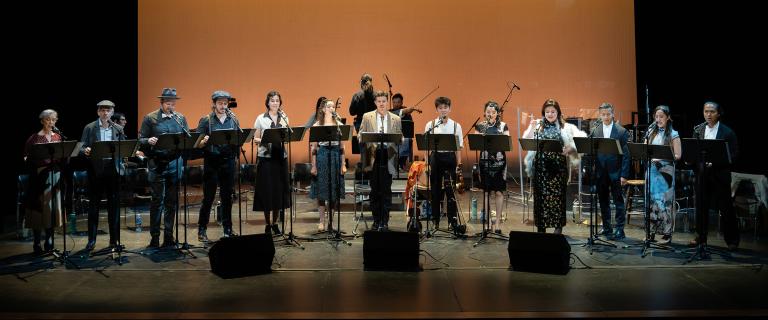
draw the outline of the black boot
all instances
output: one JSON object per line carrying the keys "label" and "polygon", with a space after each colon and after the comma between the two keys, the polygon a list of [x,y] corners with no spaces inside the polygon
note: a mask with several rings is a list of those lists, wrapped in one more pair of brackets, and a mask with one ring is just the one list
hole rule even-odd
{"label": "black boot", "polygon": [[152,235],[151,240],[147,247],[148,248],[158,248],[159,246],[159,235]]}
{"label": "black boot", "polygon": [[54,248],[54,240],[53,238],[54,232],[53,228],[48,228],[46,229],[45,230],[45,241],[43,247],[46,252],[51,252]]}
{"label": "black boot", "polygon": [[43,249],[40,244],[41,238],[41,230],[37,229],[33,229],[33,252],[36,254],[41,254],[43,253]]}
{"label": "black boot", "polygon": [[88,237],[88,241],[85,247],[85,251],[90,251],[94,250],[95,246],[97,231],[97,225],[90,223],[88,225],[88,229],[87,233]]}
{"label": "black boot", "polygon": [[199,227],[198,232],[198,241],[205,243],[207,243],[209,240],[207,236],[207,228],[205,227]]}

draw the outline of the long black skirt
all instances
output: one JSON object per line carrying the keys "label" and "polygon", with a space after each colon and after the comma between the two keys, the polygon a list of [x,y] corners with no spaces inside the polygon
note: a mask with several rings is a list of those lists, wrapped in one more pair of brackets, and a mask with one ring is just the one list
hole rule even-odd
{"label": "long black skirt", "polygon": [[254,201],[253,208],[254,211],[269,211],[282,209],[290,207],[290,188],[288,178],[288,170],[286,158],[275,158],[259,157],[257,166]]}

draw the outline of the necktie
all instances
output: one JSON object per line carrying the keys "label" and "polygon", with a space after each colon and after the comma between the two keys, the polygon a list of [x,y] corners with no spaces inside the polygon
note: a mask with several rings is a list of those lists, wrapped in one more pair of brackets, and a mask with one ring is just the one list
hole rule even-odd
{"label": "necktie", "polygon": [[381,123],[380,132],[383,133],[384,133],[384,132],[385,117],[381,115]]}

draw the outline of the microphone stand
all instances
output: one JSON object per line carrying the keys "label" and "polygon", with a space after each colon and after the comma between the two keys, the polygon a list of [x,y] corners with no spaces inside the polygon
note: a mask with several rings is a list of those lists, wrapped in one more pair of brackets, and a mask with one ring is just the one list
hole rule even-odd
{"label": "microphone stand", "polygon": [[[295,201],[295,191],[293,185],[293,172],[291,162],[292,162],[291,139],[294,130],[289,125],[288,120],[281,109],[278,109],[277,116],[278,114],[278,125],[280,122],[280,118],[284,120],[288,133],[287,141],[288,147],[288,161],[287,165],[288,167],[286,173],[288,176],[287,180],[288,184],[290,201],[289,216],[289,224],[290,230],[287,237],[285,235],[285,210],[284,208],[280,210],[281,222],[283,229],[282,236],[286,243],[301,248],[303,251],[305,248],[297,239],[293,233],[293,225]],[[285,148],[286,140],[284,136],[281,142],[284,150]]]}
{"label": "microphone stand", "polygon": [[[189,174],[188,170],[184,170],[184,187],[182,191],[183,195],[184,203],[184,243],[179,247],[179,217],[178,198],[174,205],[175,207],[176,216],[175,221],[176,227],[175,234],[176,232],[175,245],[176,249],[183,254],[187,254],[193,258],[198,258],[190,249],[193,247],[189,245],[187,240],[188,212],[187,194],[188,174]],[[179,157],[181,157],[181,166],[186,167],[187,160],[185,155],[187,139],[184,139],[182,146],[184,152],[180,153],[174,161],[176,162],[176,171],[174,179],[176,180],[177,196],[179,191],[180,181],[179,172],[180,168]],[[192,137],[189,131],[181,122],[176,112],[172,112],[172,117],[182,130],[188,137]],[[175,146],[177,154],[179,150],[179,144],[177,139]]]}
{"label": "microphone stand", "polygon": [[[237,192],[232,194],[234,194],[237,196],[238,202],[238,212],[239,230],[238,234],[243,236],[242,227],[242,204],[241,165],[240,154],[235,150],[235,154],[237,158],[236,169],[235,175],[237,178],[236,184]],[[244,151],[241,147],[240,141],[242,137],[243,131],[236,116],[234,114],[229,108],[225,108],[225,111],[228,116],[231,117],[235,126],[238,131],[237,135],[236,148],[241,150],[243,153],[243,157],[245,157]],[[231,207],[230,209],[230,223],[231,221]],[[234,146],[228,146],[231,147],[236,147]],[[247,164],[247,157],[246,162]]]}
{"label": "microphone stand", "polygon": [[[588,246],[590,254],[593,253],[595,245],[599,245],[610,246],[616,249],[617,245],[608,241],[599,238],[597,230],[596,196],[599,200],[597,185],[596,170],[598,158],[597,150],[595,150],[594,138],[596,127],[603,124],[596,120],[593,127],[590,132],[589,137],[591,163],[590,166],[590,184],[589,188],[590,200],[590,219],[589,230],[590,234],[588,240],[583,246]],[[608,219],[610,222],[610,202],[609,205],[609,215]]]}

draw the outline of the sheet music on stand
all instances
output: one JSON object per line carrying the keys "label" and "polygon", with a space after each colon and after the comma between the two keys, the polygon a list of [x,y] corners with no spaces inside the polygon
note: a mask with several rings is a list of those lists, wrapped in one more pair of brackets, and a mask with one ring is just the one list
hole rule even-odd
{"label": "sheet music on stand", "polygon": [[389,143],[400,144],[402,140],[403,135],[399,133],[382,133],[368,132],[364,132],[359,134],[361,144],[362,143]]}
{"label": "sheet music on stand", "polygon": [[522,149],[528,151],[534,151],[555,152],[562,153],[563,149],[563,142],[558,139],[545,139],[523,138],[518,139]]}
{"label": "sheet music on stand", "polygon": [[277,143],[277,144],[290,142],[294,142],[303,140],[304,134],[306,131],[306,127],[290,127],[291,131],[290,129],[285,127],[279,128],[269,128],[264,130],[261,140],[261,144],[272,143]]}
{"label": "sheet music on stand", "polygon": [[30,147],[28,161],[50,160],[52,158],[53,160],[69,158],[77,156],[82,147],[83,143],[76,141],[63,141],[61,142],[54,142],[34,144]]}
{"label": "sheet music on stand", "polygon": [[666,145],[659,145],[636,143],[628,143],[629,152],[632,158],[637,159],[644,160],[649,158],[651,159],[670,160],[674,159],[670,146]]}
{"label": "sheet music on stand", "polygon": [[468,137],[469,147],[471,151],[486,151],[494,153],[497,152],[507,152],[512,150],[511,137],[504,134],[469,134]]}
{"label": "sheet music on stand", "polygon": [[727,141],[723,139],[706,139],[684,138],[681,140],[682,158],[686,163],[696,164],[698,162],[703,150],[706,154],[707,159],[703,159],[702,161],[711,163],[714,165],[731,164],[732,162],[730,148]]}
{"label": "sheet music on stand", "polygon": [[458,137],[453,134],[416,134],[415,137],[417,144],[418,150],[423,151],[458,151],[459,149]]}
{"label": "sheet music on stand", "polygon": [[[205,145],[234,145],[241,146],[248,141],[252,139],[254,133],[253,129],[248,128],[241,131],[236,129],[226,129],[216,130],[212,131],[209,135],[209,140]],[[199,139],[196,145],[197,146],[202,139]],[[238,142],[238,137],[240,138]]]}
{"label": "sheet music on stand", "polygon": [[102,158],[103,159],[111,158],[114,153],[119,153],[116,157],[124,158],[133,156],[138,148],[138,140],[113,140],[111,141],[97,141],[92,143],[90,156],[94,159]]}
{"label": "sheet music on stand", "polygon": [[202,139],[200,132],[193,132],[188,136],[183,132],[181,133],[172,133],[162,134],[157,137],[158,138],[157,142],[154,147],[160,149],[168,150],[185,149],[189,149],[193,148],[197,145],[199,145],[199,140]]}
{"label": "sheet music on stand", "polygon": [[[351,126],[345,125],[336,126],[330,125],[332,126],[314,126],[310,127],[309,142],[325,142],[342,141],[346,141],[350,139]],[[339,136],[339,131],[341,132],[341,136]]]}
{"label": "sheet music on stand", "polygon": [[593,137],[574,137],[574,142],[579,153],[592,154],[593,149],[595,154],[605,154],[624,155],[620,145],[619,140],[611,138]]}

